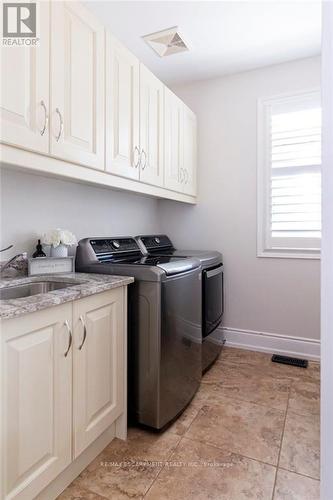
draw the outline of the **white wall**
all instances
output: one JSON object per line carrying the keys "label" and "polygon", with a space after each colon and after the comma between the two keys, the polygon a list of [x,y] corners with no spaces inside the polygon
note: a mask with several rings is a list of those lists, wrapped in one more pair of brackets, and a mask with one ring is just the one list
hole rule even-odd
{"label": "white wall", "polygon": [[226,286],[226,310],[224,318],[224,326],[238,330],[250,330],[319,340],[320,318],[320,261],[311,260],[256,258],[256,98],[320,86],[320,58],[312,58],[175,88],[175,92],[197,113],[199,132],[199,197],[197,206],[193,207],[161,200],[159,207],[161,229],[168,233],[179,247],[187,247],[220,250],[224,256]]}
{"label": "white wall", "polygon": [[322,320],[321,329],[322,345],[321,368],[321,487],[321,496],[322,500],[333,498],[333,477],[332,473],[333,453],[333,402],[332,398],[333,388],[333,338],[332,334],[333,330],[333,144],[332,140],[333,118],[333,97],[332,93],[333,81],[333,3],[324,2],[322,15],[323,25],[323,44],[322,48],[323,58],[322,71],[323,91],[322,95],[323,99],[323,201],[322,205],[323,217],[322,262],[322,310]]}
{"label": "white wall", "polygon": [[15,243],[13,251],[2,254],[2,261],[14,254],[26,250],[30,253],[34,250],[37,238],[46,230],[58,227],[67,228],[75,233],[78,238],[90,236],[110,236],[133,235],[142,232],[154,232],[158,231],[157,208],[157,201],[151,198],[87,185],[3,169],[1,175],[1,248],[10,244]]}

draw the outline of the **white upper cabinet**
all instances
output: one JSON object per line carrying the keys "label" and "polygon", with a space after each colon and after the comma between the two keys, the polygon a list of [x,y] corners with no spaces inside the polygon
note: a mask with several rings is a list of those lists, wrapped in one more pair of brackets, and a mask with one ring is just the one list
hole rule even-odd
{"label": "white upper cabinet", "polygon": [[197,172],[197,123],[195,114],[186,106],[184,105],[184,113],[183,146],[184,150],[183,157],[184,179],[184,193],[190,195],[196,196],[197,192],[197,178],[196,180]]}
{"label": "white upper cabinet", "polygon": [[72,403],[72,352],[70,348],[72,309],[70,304],[64,304],[53,308],[26,315],[16,319],[5,321],[2,325],[2,338],[3,362],[1,376],[3,409],[2,414],[4,434],[3,447],[6,464],[1,498],[21,500],[32,499],[56,477],[71,461]]}
{"label": "white upper cabinet", "polygon": [[[35,47],[1,46],[2,80],[0,102],[1,136],[3,162],[47,173],[156,196],[194,203],[196,194],[196,119],[194,113],[157,78],[132,54],[105,29],[103,24],[79,1],[60,1],[37,0],[37,34],[40,39]],[[27,154],[28,151],[43,154],[47,156]]]}
{"label": "white upper cabinet", "polygon": [[47,153],[49,144],[48,118],[49,110],[49,4],[45,2],[37,2],[37,33],[40,39],[37,47],[8,46],[1,46],[1,141],[16,146],[42,153]]}
{"label": "white upper cabinet", "polygon": [[140,64],[138,59],[108,33],[106,33],[106,170],[114,174],[138,180],[139,176],[140,153],[139,134],[139,72]]}
{"label": "white upper cabinet", "polygon": [[51,154],[65,160],[99,169],[104,169],[104,93],[105,89],[104,74],[104,26],[81,4],[74,2],[64,2],[60,1],[51,3],[51,133]]}
{"label": "white upper cabinet", "polygon": [[197,131],[196,118],[193,112],[176,96],[169,89],[165,88],[165,105],[164,109],[165,117],[164,145],[165,159],[165,182],[164,187],[168,189],[184,193],[189,195],[196,196],[196,173],[197,151]]}
{"label": "white upper cabinet", "polygon": [[164,140],[164,170],[165,180],[164,187],[168,189],[183,192],[183,185],[182,180],[184,179],[183,162],[183,111],[184,105],[180,99],[167,88],[165,88],[164,117],[165,115]]}
{"label": "white upper cabinet", "polygon": [[141,150],[140,173],[140,181],[158,186],[162,186],[164,181],[163,140],[164,112],[164,86],[144,65],[140,64],[140,146]]}

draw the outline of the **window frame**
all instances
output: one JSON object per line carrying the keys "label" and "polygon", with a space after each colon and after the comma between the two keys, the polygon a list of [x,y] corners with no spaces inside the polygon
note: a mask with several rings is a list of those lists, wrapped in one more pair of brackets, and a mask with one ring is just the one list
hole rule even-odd
{"label": "window frame", "polygon": [[[277,104],[286,103],[295,99],[300,99],[318,98],[320,103],[321,97],[321,93],[319,88],[310,88],[312,89],[297,92],[287,93],[266,97],[258,98],[257,103],[257,257],[280,258],[320,259],[320,246],[316,245],[318,238],[274,238],[275,242],[281,245],[275,246],[270,234],[270,187],[271,171],[270,148],[270,128],[268,122],[270,114],[269,110],[272,105]],[[303,240],[304,246],[299,245]]]}

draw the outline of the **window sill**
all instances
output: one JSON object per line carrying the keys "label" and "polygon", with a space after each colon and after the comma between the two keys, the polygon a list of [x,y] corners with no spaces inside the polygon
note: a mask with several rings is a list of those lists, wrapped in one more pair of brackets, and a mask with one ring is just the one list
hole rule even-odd
{"label": "window sill", "polygon": [[266,249],[257,252],[257,258],[274,258],[297,259],[301,259],[320,260],[321,256],[320,250],[308,249],[310,250],[304,249]]}

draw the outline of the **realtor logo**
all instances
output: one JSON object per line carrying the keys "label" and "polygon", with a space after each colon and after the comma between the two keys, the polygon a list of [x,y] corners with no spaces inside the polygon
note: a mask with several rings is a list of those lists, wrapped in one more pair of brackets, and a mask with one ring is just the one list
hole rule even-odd
{"label": "realtor logo", "polygon": [[3,3],[3,37],[36,37],[36,3]]}
{"label": "realtor logo", "polygon": [[38,40],[36,37],[36,29],[37,25],[36,18],[37,13],[36,10],[36,3],[3,3],[3,45],[36,45]]}

